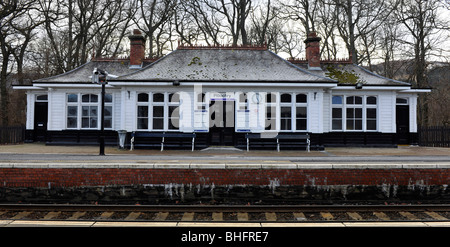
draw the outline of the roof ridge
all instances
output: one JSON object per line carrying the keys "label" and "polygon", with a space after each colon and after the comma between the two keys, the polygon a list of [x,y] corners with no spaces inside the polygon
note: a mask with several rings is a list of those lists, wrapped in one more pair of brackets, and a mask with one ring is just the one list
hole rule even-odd
{"label": "roof ridge", "polygon": [[177,49],[182,50],[192,50],[196,49],[209,50],[219,49],[230,50],[268,50],[267,44],[259,45],[252,45],[254,44],[246,45],[197,45],[199,44],[193,45],[187,45],[180,43],[179,44],[177,48]]}

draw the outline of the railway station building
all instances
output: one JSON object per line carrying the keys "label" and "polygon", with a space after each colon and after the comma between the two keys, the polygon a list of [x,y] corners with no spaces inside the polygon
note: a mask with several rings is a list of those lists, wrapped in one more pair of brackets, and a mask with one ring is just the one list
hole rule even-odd
{"label": "railway station building", "polygon": [[[417,101],[419,94],[431,90],[413,88],[410,83],[385,78],[347,60],[339,61],[320,61],[320,38],[312,32],[306,39],[306,59],[289,61],[268,50],[265,46],[219,47],[179,45],[176,50],[159,59],[146,59],[145,54],[145,38],[136,29],[130,37],[130,59],[96,58],[73,70],[53,77],[34,80],[31,85],[14,87],[27,91],[26,135],[29,142],[44,141],[48,144],[83,145],[97,143],[100,132],[101,86],[92,83],[90,77],[95,67],[118,77],[108,79],[105,98],[104,121],[107,144],[118,145],[118,130],[126,134],[126,146],[159,148],[163,139],[166,147],[202,149],[211,146],[232,146],[244,149],[250,145],[250,149],[275,148],[279,136],[286,136],[284,149],[298,148],[305,142],[299,138],[307,133],[312,150],[332,146],[372,146],[395,147],[399,144],[417,144]],[[255,134],[250,141],[249,134]]]}

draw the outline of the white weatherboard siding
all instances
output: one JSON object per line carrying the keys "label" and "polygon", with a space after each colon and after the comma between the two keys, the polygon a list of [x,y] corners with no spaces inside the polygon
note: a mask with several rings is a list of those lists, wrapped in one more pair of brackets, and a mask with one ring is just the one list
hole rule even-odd
{"label": "white weatherboard siding", "polygon": [[329,92],[323,92],[322,95],[322,129],[323,131],[321,132],[327,132],[331,131],[331,100],[332,94]]}
{"label": "white weatherboard siding", "polygon": [[395,92],[380,92],[378,99],[378,123],[379,131],[385,133],[395,133],[396,131],[396,125],[395,121],[396,117],[395,104],[396,101]]}
{"label": "white weatherboard siding", "polygon": [[410,132],[412,132],[416,133],[417,131],[417,94],[412,94],[409,98],[409,108],[410,114],[409,113],[410,122],[409,120],[410,126]]}
{"label": "white weatherboard siding", "polygon": [[121,103],[122,99],[122,95],[121,91],[114,91],[112,95],[113,97],[113,110],[112,115],[113,113],[113,119],[112,126],[113,130],[121,130],[122,123],[121,122],[121,115],[122,105]]}
{"label": "white weatherboard siding", "polygon": [[35,94],[32,92],[34,91],[27,91],[27,98],[26,123],[26,129],[32,130],[33,128],[34,130],[34,110]]}
{"label": "white weatherboard siding", "polygon": [[60,130],[65,129],[66,117],[66,104],[65,102],[66,94],[64,91],[60,90],[53,90],[49,92],[48,97],[48,124],[47,129],[49,130],[53,130],[57,131]]}
{"label": "white weatherboard siding", "polygon": [[[307,106],[308,104],[307,113],[308,131],[314,133],[321,133],[322,127],[322,121],[321,121],[323,113],[321,107],[322,103],[321,101],[321,97],[322,93],[320,93],[317,91],[312,91],[308,93],[307,94]],[[314,100],[314,93],[316,93],[315,98]]]}

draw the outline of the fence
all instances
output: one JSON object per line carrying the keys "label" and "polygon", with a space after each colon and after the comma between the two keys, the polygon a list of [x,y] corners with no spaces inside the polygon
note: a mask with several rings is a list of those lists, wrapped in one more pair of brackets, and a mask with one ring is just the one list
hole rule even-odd
{"label": "fence", "polygon": [[435,126],[427,127],[419,126],[418,131],[419,146],[443,147],[450,147],[450,127],[440,126]]}
{"label": "fence", "polygon": [[25,138],[25,127],[23,126],[10,126],[4,127],[0,126],[0,144],[14,144],[23,142]]}

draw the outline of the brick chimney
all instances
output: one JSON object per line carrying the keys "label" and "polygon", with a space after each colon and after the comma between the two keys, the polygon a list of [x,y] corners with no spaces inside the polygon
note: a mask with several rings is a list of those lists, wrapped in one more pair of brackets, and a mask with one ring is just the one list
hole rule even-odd
{"label": "brick chimney", "polygon": [[145,44],[146,40],[138,29],[133,29],[133,34],[128,37],[130,40],[130,68],[142,68],[142,64],[145,57]]}
{"label": "brick chimney", "polygon": [[317,36],[316,32],[310,32],[308,35],[307,39],[304,41],[306,45],[306,59],[308,62],[308,69],[313,70],[321,70],[320,63],[320,42],[321,38]]}

